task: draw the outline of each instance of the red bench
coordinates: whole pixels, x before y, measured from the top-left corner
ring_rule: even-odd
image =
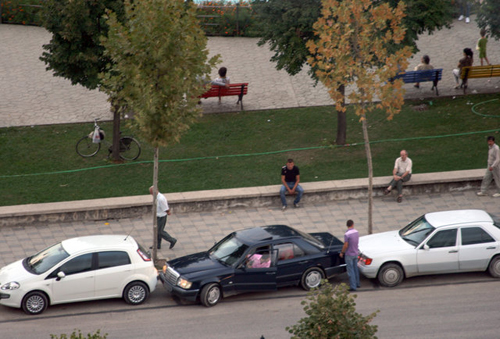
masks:
[[[228,96],[238,96],[238,100],[236,104],[240,104],[241,111],[243,108],[243,96],[247,94],[248,88],[248,83],[237,83],[233,84],[229,84],[229,87],[214,85],[206,92],[200,98],[218,97],[220,103],[221,97]]]

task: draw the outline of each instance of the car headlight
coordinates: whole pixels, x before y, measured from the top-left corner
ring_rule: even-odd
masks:
[[[192,286],[192,282],[189,281],[185,279],[181,278],[180,277],[177,283],[178,286],[184,289],[188,289]]]
[[[3,284],[0,288],[2,290],[15,290],[19,289],[20,285],[18,282],[8,282],[10,283]]]

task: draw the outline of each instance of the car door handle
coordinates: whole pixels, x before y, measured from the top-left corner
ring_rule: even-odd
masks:
[[[277,273],[274,271],[270,271],[272,272],[266,272],[266,275],[274,275]]]
[[[300,261],[299,264],[305,264],[309,262],[310,261],[306,260],[304,261]]]
[[[448,252],[450,253],[458,253],[458,250],[452,250],[450,251]]]
[[[491,246],[489,247],[485,248],[488,250],[494,249],[493,250],[497,248],[495,246]]]

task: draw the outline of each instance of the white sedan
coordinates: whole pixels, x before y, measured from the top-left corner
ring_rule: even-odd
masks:
[[[157,271],[148,253],[131,236],[123,235],[97,235],[68,239],[54,245],[34,255],[13,263],[0,269],[0,304],[21,309],[28,314],[40,314],[50,305],[73,302],[110,298],[123,298],[127,303],[137,305],[146,300],[150,292],[155,290],[157,282]]]
[[[358,264],[360,272],[368,278],[377,278],[381,285],[388,287],[394,287],[401,283],[404,278],[420,275],[480,271],[488,271],[494,278],[500,278],[500,218],[481,210],[457,210],[429,213],[425,214],[398,231],[393,231],[359,237],[359,244],[360,254]]]

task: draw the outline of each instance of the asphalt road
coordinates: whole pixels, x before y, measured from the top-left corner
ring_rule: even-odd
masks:
[[[146,303],[136,307],[130,306],[118,299],[53,306],[39,316],[28,316],[16,309],[0,307],[0,320],[1,338],[50,338],[50,334],[70,333],[75,329],[81,329],[84,335],[100,329],[102,333],[108,333],[108,338],[199,338],[203,339],[236,338],[260,338],[263,334],[266,339],[291,338],[284,328],[294,324],[305,315],[300,304],[306,295],[305,291],[295,287],[285,288],[275,292],[245,294],[227,299],[212,308],[172,299],[160,285]],[[364,290],[356,294],[357,311],[365,315],[381,310],[373,322],[378,326],[377,336],[382,339],[389,338],[499,338],[498,326],[500,315],[500,282],[483,273],[467,273],[413,278],[406,280],[397,288],[382,288],[373,281],[362,280]],[[344,274],[330,281],[335,284],[346,280]]]

